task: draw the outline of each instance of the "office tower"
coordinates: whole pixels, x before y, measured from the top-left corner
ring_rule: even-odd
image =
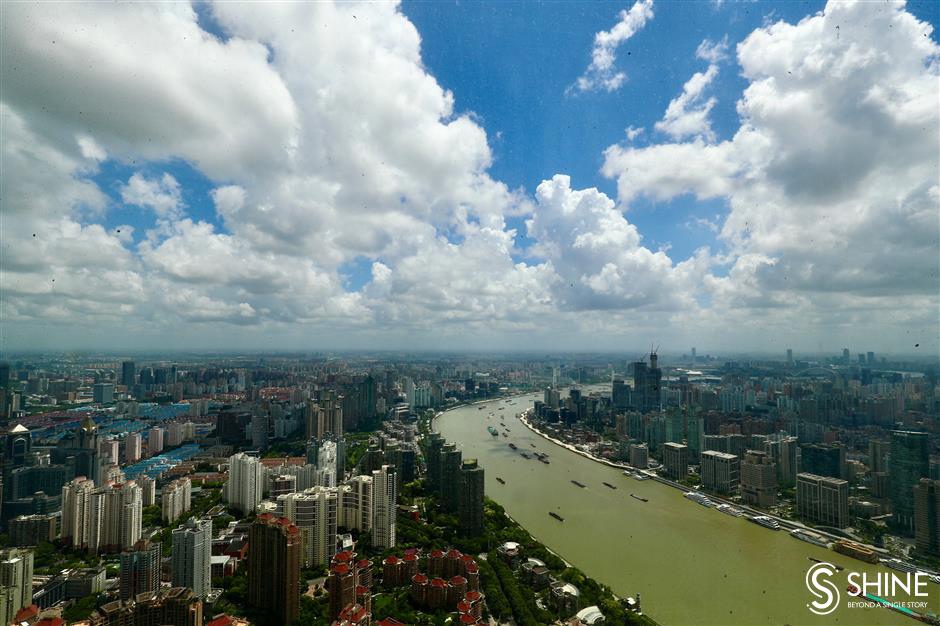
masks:
[[[850,363],[850,352],[848,348],[844,348],[842,354],[842,364],[845,365],[849,365]]]
[[[212,529],[212,520],[190,518],[183,525],[172,531],[172,551],[171,574],[173,587],[189,587],[198,597],[205,599],[211,591]]]
[[[873,440],[869,442],[869,465],[870,469],[873,474],[877,473],[888,472],[888,458],[890,454],[890,441],[885,441]]]
[[[774,459],[777,465],[778,471],[778,479],[781,485],[790,486],[795,484],[797,472],[797,462],[798,440],[796,437],[783,437],[776,442],[777,446],[777,453]]]
[[[915,531],[916,549],[919,554],[929,556],[940,556],[940,481],[922,478],[915,489],[914,499],[915,503]]]
[[[697,415],[688,416],[687,427],[687,444],[689,448],[690,460],[694,463],[699,461],[701,454],[703,450],[705,434],[705,420],[703,416]]]
[[[870,366],[871,365],[875,364],[875,353],[872,351],[868,351],[867,354],[867,362]]]
[[[312,567],[328,565],[330,558],[335,553],[339,508],[339,492],[338,488],[314,487],[302,493],[289,493],[277,497],[277,511],[279,515],[288,519],[301,531],[301,562],[303,567]]]
[[[891,431],[891,452],[889,468],[890,494],[892,505],[892,525],[899,531],[909,535],[914,534],[914,487],[919,484],[920,479],[929,477],[928,433],[906,431]]]
[[[373,487],[371,475],[362,475],[353,477],[346,482],[340,492],[341,500],[339,504],[340,508],[338,515],[338,525],[350,530],[356,530],[360,532],[366,532],[372,529],[372,497]]]
[[[255,511],[262,498],[264,475],[264,467],[257,458],[249,456],[244,453],[238,453],[229,458],[229,477],[225,487],[225,497],[230,506],[247,515]]]
[[[731,494],[737,491],[740,480],[740,462],[737,456],[717,451],[706,451],[701,454],[701,479],[703,488],[712,491],[722,494]]]
[[[251,444],[254,449],[262,451],[268,448],[269,419],[267,415],[254,415],[251,419]]]
[[[302,542],[300,530],[286,518],[265,513],[258,516],[250,528],[248,556],[248,604],[272,616],[278,623],[287,624],[297,619],[299,612],[299,580]]]
[[[611,403],[613,411],[620,411],[626,409],[629,403],[629,389],[622,378],[613,378],[612,383]]]
[[[393,467],[385,464],[381,470],[377,470],[372,473],[373,485],[372,502],[373,506],[372,521],[373,526],[372,543],[375,548],[383,550],[396,546],[397,477]]]
[[[687,446],[673,442],[666,442],[663,447],[663,465],[667,476],[675,480],[683,480],[688,476],[689,454],[689,450]]]
[[[692,361],[694,362],[697,356],[697,354],[696,347],[692,347],[691,350]]]
[[[164,429],[157,427],[150,429],[148,436],[148,450],[151,456],[162,452],[164,445]]]
[[[800,445],[800,455],[799,472],[838,478],[842,478],[844,474],[845,450],[841,445],[837,444],[809,443]]]
[[[479,466],[476,459],[468,459],[463,461],[460,471],[458,515],[460,531],[464,536],[477,536],[483,533],[484,472],[483,468]]]
[[[124,454],[125,462],[129,464],[137,462],[141,457],[141,437],[139,433],[131,433],[126,436],[124,442]]]
[[[788,348],[786,354],[787,356],[786,361],[788,366],[792,366],[793,364],[793,350]]]
[[[163,487],[161,497],[161,510],[163,522],[168,524],[173,522],[181,516],[185,512],[190,510],[191,504],[191,481],[187,478],[181,478],[173,481]]]
[[[151,542],[143,538],[130,549],[122,552],[120,556],[120,595],[121,601],[136,597],[139,593],[156,593],[160,588],[162,559],[162,548],[159,542]]]
[[[459,473],[462,462],[462,453],[454,443],[445,443],[441,453],[441,468],[440,501],[445,511],[452,513],[457,513],[459,499]]]
[[[122,364],[122,376],[121,380],[123,385],[129,388],[133,387],[136,383],[135,368],[135,363],[132,361],[124,361]]]
[[[741,466],[741,494],[743,502],[767,507],[777,505],[777,484],[776,467],[766,452],[750,450],[745,453]]]
[[[114,385],[111,383],[97,383],[93,385],[93,402],[101,404],[108,404],[114,402]]]
[[[647,444],[630,444],[630,465],[636,468],[643,469],[647,469],[649,462],[649,450]]]
[[[443,437],[440,433],[432,432],[426,438],[426,459],[427,473],[428,491],[432,493],[439,493],[440,489],[442,472],[442,461],[441,454],[445,441]]]
[[[0,619],[4,619],[3,624],[10,624],[19,610],[32,604],[33,554],[31,550],[19,548],[13,548],[0,551]]]
[[[840,528],[847,526],[849,522],[848,501],[849,486],[847,481],[837,478],[815,475],[807,473],[799,473],[797,477],[796,485],[797,497],[797,510],[801,519],[822,525]]]
[[[643,413],[658,410],[661,405],[661,383],[662,373],[658,365],[658,355],[651,351],[649,367],[643,360],[633,363],[634,373],[634,405],[637,410]]]

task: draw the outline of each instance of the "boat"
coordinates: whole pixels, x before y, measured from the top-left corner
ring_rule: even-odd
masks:
[[[835,564],[831,564],[826,561],[813,557],[807,557],[811,562],[818,563],[826,563],[832,565],[836,568],[837,571],[843,571],[845,567]]]
[[[628,476],[633,477],[634,475],[631,471],[627,470],[625,470],[622,472],[624,476]]]
[[[823,536],[817,533],[803,529],[797,528],[790,531],[790,535],[795,538],[825,548],[829,548],[831,542]]]
[[[611,489],[617,489],[617,487],[607,482],[603,482],[602,484],[610,488]]]
[[[639,496],[631,493],[631,497],[643,502],[648,502],[648,499],[644,497]]]
[[[763,515],[756,515],[749,518],[749,520],[757,524],[773,530],[779,530],[780,526],[778,521],[771,517]]]
[[[716,506],[716,510],[734,517],[740,517],[744,515],[743,511],[726,503],[723,503]]]
[[[571,482],[577,486],[582,488],[586,488],[586,485],[583,484],[578,481],[574,480],[571,480]]]
[[[691,500],[706,507],[712,507],[714,503],[706,496],[700,492],[690,491],[685,494],[686,498]]]
[[[531,456],[527,453],[522,451],[521,456],[526,459],[531,459]]]
[[[549,464],[550,462],[547,458],[543,457],[539,458],[539,460],[545,464]]]
[[[879,560],[877,553],[873,550],[861,544],[855,542],[844,540],[838,540],[833,543],[832,548],[835,552],[870,563],[877,563]]]
[[[484,410],[484,407],[478,407],[478,410],[482,410],[480,411]]]
[[[637,480],[642,481],[650,479],[650,476],[649,476],[645,474],[640,471],[638,471],[632,476]]]
[[[533,448],[536,448],[536,445],[535,444],[530,442],[530,446]]]
[[[496,477],[497,482],[498,482],[501,484],[505,484],[505,480],[499,477]]]
[[[563,522],[564,518],[556,513],[550,510],[549,515],[551,516],[557,520]]]
[[[509,446],[511,449],[516,450],[517,448],[516,444],[510,442],[509,445]]]
[[[502,434],[503,437],[508,437],[508,433],[504,432]]]
[[[492,426],[488,426],[487,429],[489,433],[493,436],[498,436],[499,433],[498,433],[497,429]]]

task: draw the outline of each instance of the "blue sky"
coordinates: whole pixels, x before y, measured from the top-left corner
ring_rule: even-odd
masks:
[[[605,333],[642,346],[651,338],[683,347],[701,333],[736,347],[842,345],[879,335],[878,352],[896,340],[937,347],[940,234],[936,233],[940,52],[936,39],[940,3],[706,2],[404,2],[400,3],[255,3],[12,4],[3,5],[4,229],[1,309],[9,323],[0,332],[0,343],[100,341],[214,346],[222,341],[254,346],[466,346],[468,328],[493,347],[553,344],[560,333],[572,347],[610,347]],[[696,52],[704,41],[728,43],[725,58],[704,59]]]

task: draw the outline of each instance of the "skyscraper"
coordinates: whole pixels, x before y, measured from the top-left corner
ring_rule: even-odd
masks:
[[[264,474],[264,467],[257,458],[249,456],[244,453],[238,453],[229,458],[229,477],[225,487],[225,497],[230,506],[247,515],[255,511],[262,497]]]
[[[940,481],[922,478],[915,489],[915,535],[917,552],[923,555],[934,556],[940,556]]]
[[[439,493],[442,473],[442,464],[441,454],[445,441],[441,434],[432,432],[426,437],[426,456],[428,490],[433,493]]]
[[[914,488],[921,479],[929,476],[928,433],[907,431],[891,431],[891,454],[889,468],[890,494],[893,512],[892,523],[895,529],[908,535],[914,535]]]
[[[689,454],[689,448],[685,445],[673,442],[666,442],[663,448],[663,465],[667,475],[674,480],[680,480],[684,479],[688,476]]]
[[[189,518],[183,526],[172,531],[172,586],[188,587],[200,598],[205,599],[211,590],[212,525],[211,520]]]
[[[122,552],[120,556],[120,599],[125,600],[132,598],[141,593],[151,593],[159,590],[161,577],[161,544],[144,539],[139,541],[130,549]]]
[[[141,437],[139,433],[130,433],[125,437],[124,444],[124,457],[126,463],[135,463],[141,458]]]
[[[124,361],[122,364],[122,384],[127,387],[130,388],[134,386],[136,382],[135,377],[136,372],[135,363],[132,361]]]
[[[812,474],[820,476],[827,476],[837,478],[842,478],[844,473],[845,451],[841,445],[837,444],[810,443],[800,445],[800,455],[799,472]]]
[[[397,475],[393,467],[385,464],[381,469],[373,472],[373,492],[372,496],[373,512],[373,521],[372,544],[378,549],[387,549],[396,546]]]
[[[478,465],[477,459],[465,459],[460,470],[459,501],[458,511],[460,531],[464,536],[477,536],[483,533],[484,469]]]
[[[302,566],[311,567],[328,565],[330,558],[335,551],[337,530],[339,515],[339,489],[330,487],[314,487],[301,493],[288,493],[277,497],[278,514],[289,519],[301,531],[302,549]]]
[[[745,453],[741,466],[741,494],[743,502],[750,504],[756,504],[760,506],[774,506],[777,502],[777,484],[776,468],[769,455],[762,451],[749,450]]]
[[[301,534],[299,529],[286,518],[265,513],[260,515],[252,525],[249,533],[248,580],[248,602],[250,606],[269,613],[277,623],[287,624],[295,620],[299,613],[299,579],[301,559]]]
[[[148,436],[148,450],[151,456],[162,452],[164,445],[164,429],[157,427],[150,429]]]
[[[797,510],[801,519],[827,526],[842,528],[849,524],[848,501],[849,486],[847,481],[837,478],[801,473],[797,475],[796,486]]]
[[[172,523],[184,513],[190,509],[191,503],[191,481],[187,478],[181,478],[171,482],[163,487],[161,497],[161,508],[162,518],[165,523]]]
[[[459,499],[459,474],[462,461],[462,453],[454,443],[446,443],[442,449],[441,458],[440,501],[445,511],[452,513],[457,513]]]
[[[701,479],[703,488],[723,494],[730,494],[737,491],[740,480],[740,462],[737,456],[717,451],[706,451],[701,454]]]

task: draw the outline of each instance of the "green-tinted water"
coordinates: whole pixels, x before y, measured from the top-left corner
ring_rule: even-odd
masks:
[[[915,624],[919,622],[881,608],[848,608],[845,576],[848,571],[889,572],[886,568],[870,565],[793,538],[785,530],[773,531],[691,502],[678,490],[652,480],[640,481],[561,447],[528,430],[514,415],[531,406],[534,395],[514,399],[512,406],[503,401],[458,408],[437,418],[434,427],[463,450],[464,458],[477,457],[486,471],[486,492],[534,536],[589,575],[610,586],[619,596],[641,594],[644,611],[663,624]],[[835,579],[841,595],[840,608],[825,617],[815,616],[806,606],[813,599],[804,582],[810,556],[846,567]],[[930,598],[895,597],[907,601],[927,600],[935,613],[940,605],[940,586],[930,583]],[[492,437],[485,427],[505,421],[510,437]],[[549,453],[549,465],[519,455],[537,450]],[[565,519],[561,523],[547,514],[554,510]],[[649,500],[645,503],[631,497],[631,493]],[[615,491],[601,484],[606,481],[617,487]],[[512,451],[507,443],[514,442],[520,450]],[[579,489],[571,480],[587,485]],[[499,485],[496,476],[507,482]]]

